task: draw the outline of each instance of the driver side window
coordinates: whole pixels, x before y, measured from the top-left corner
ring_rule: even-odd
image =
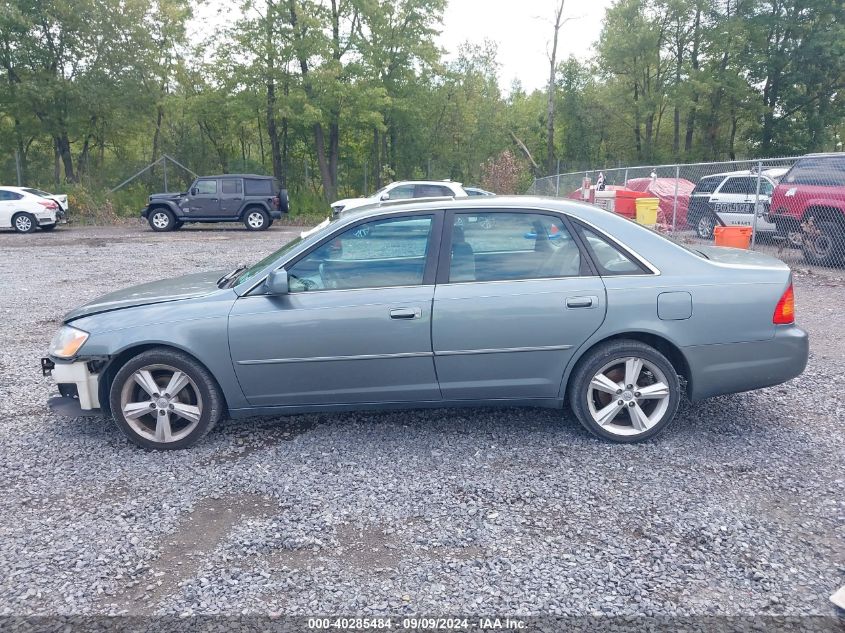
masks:
[[[354,226],[320,246],[294,264],[288,271],[290,292],[407,286],[422,285],[431,239],[432,215],[382,219]]]
[[[217,193],[217,180],[198,180],[196,186],[197,191],[197,195],[213,195]]]

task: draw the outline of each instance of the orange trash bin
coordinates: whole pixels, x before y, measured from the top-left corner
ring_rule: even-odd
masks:
[[[715,245],[744,249],[749,249],[752,234],[752,228],[748,227],[730,226],[718,226],[714,228]]]

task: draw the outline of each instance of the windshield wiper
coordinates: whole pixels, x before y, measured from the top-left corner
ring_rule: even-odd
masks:
[[[219,279],[217,282],[218,288],[222,288],[226,287],[229,282],[233,280],[241,273],[249,267],[246,265],[240,265]]]

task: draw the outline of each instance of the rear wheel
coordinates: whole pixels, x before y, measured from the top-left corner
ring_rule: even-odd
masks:
[[[268,229],[270,225],[270,217],[265,210],[258,208],[252,208],[247,210],[243,220],[244,225],[248,230],[259,231]]]
[[[148,217],[148,222],[153,231],[161,232],[174,230],[176,223],[173,213],[166,209],[158,208],[151,211]]]
[[[652,347],[635,340],[617,340],[601,345],[588,353],[580,362],[569,382],[568,395],[571,409],[583,426],[599,437],[617,442],[638,442],[654,436],[674,419],[680,400],[680,383],[674,368],[665,356]]]
[[[121,430],[132,442],[144,448],[162,450],[187,448],[205,436],[222,416],[223,400],[216,382],[209,372],[192,358],[180,352],[162,349],[142,353],[128,361],[117,373],[110,389],[110,404],[114,419]]]
[[[31,233],[36,229],[37,223],[34,216],[28,213],[23,212],[14,215],[12,219],[12,225],[15,230],[20,233]]]
[[[835,222],[827,221],[819,222],[805,222],[803,226],[803,241],[802,248],[805,261],[812,265],[833,266],[845,256],[845,227]]]

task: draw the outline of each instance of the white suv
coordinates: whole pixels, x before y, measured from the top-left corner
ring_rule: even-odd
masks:
[[[726,226],[752,226],[754,205],[757,192],[757,173],[752,171],[738,171],[711,175],[701,178],[691,193],[688,214],[688,223],[701,239],[710,239],[719,220]],[[756,231],[774,234],[775,226],[762,216],[768,212],[772,194],[778,179],[784,170],[771,169],[762,171],[760,179],[759,205]]]
[[[460,183],[448,181],[397,181],[387,185],[368,197],[354,198],[338,200],[330,205],[335,216],[339,215],[343,211],[347,211],[361,206],[378,202],[420,198],[445,197],[463,198],[469,196]]]
[[[28,233],[33,231],[37,228],[44,230],[53,230],[57,224],[57,213],[59,206],[54,200],[45,198],[27,191],[23,188],[17,187],[0,187],[0,228],[11,228],[21,233]]]

